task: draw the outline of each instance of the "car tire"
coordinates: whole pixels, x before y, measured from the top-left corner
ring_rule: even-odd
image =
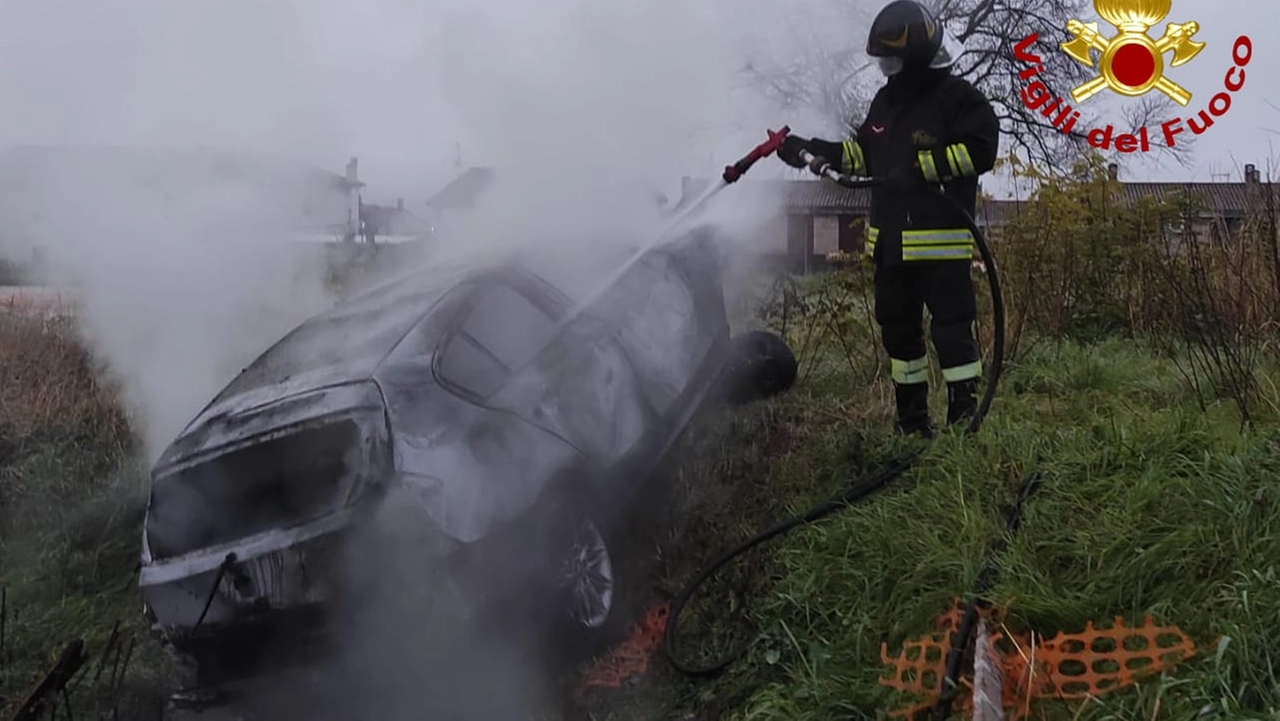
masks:
[[[634,598],[624,540],[597,503],[584,494],[564,491],[553,497],[546,519],[547,537],[551,542],[546,573],[551,583],[545,585],[548,601],[545,607],[549,615],[547,647],[564,664],[576,665],[596,657],[623,640],[630,624],[634,619]]]
[[[773,397],[790,389],[795,382],[798,372],[798,364],[786,341],[778,334],[760,330],[748,332],[736,337],[731,341],[728,360],[722,377],[722,394],[726,402],[732,405],[740,405]]]

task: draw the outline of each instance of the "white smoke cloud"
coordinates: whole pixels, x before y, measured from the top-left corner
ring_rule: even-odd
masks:
[[[7,111],[0,141],[6,144],[233,148],[248,156],[264,153],[340,172],[348,156],[359,156],[368,198],[424,193],[448,181],[456,142],[462,145],[468,163],[495,166],[500,180],[480,212],[446,241],[455,248],[568,239],[645,241],[663,222],[652,192],[677,200],[681,175],[711,176],[764,138],[764,130],[787,121],[744,88],[740,71],[754,51],[778,56],[779,12],[763,3],[628,0],[601,5],[573,0],[508,0],[477,5],[464,0],[340,2],[289,0],[264,4],[240,0],[198,5],[147,0],[105,4],[75,0],[0,7],[0,39],[13,61],[0,68]],[[48,208],[38,243],[47,249],[59,280],[82,287],[91,335],[139,408],[153,455],[235,371],[288,326],[324,303],[313,276],[304,287],[282,279],[292,268],[271,208],[290,202],[284,188],[258,184],[240,200],[191,177],[185,200],[166,199],[168,176],[143,189],[109,166],[92,186],[77,165],[63,165],[63,177],[40,185],[0,158],[0,182],[23,190],[4,207],[21,216],[34,201]],[[717,200],[719,213],[747,228],[768,209],[731,191]],[[0,233],[0,248],[23,254],[22,239]],[[752,176],[779,176],[780,165],[769,161]],[[422,195],[409,197],[411,210],[422,212]]]
[[[342,3],[331,0],[221,0],[214,2],[47,0],[0,5],[0,42],[9,60],[0,66],[0,90],[7,101],[0,146],[119,146],[131,149],[86,160],[75,152],[36,162],[0,154],[0,187],[15,191],[1,199],[0,253],[33,241],[46,249],[55,280],[80,295],[89,339],[124,385],[153,458],[224,384],[284,331],[328,303],[319,271],[286,242],[300,202],[293,176],[220,182],[205,156],[152,172],[130,164],[195,147],[233,149],[242,157],[268,156],[339,172],[349,156],[359,156],[367,200],[403,196],[417,213],[427,193],[449,181],[457,143],[468,165],[492,165],[499,177],[479,212],[450,227],[443,241],[451,252],[479,252],[514,243],[648,241],[667,221],[652,192],[679,199],[682,175],[713,177],[786,121],[805,134],[820,132],[802,107],[779,111],[745,86],[741,71],[756,54],[804,57],[801,42],[860,41],[851,7],[846,31],[836,12],[822,39],[779,33],[785,15],[836,7],[835,0],[806,0],[782,8],[757,0],[618,0],[605,4],[574,0],[368,0]],[[713,214],[746,239],[774,212],[773,199],[732,188],[718,196]],[[783,177],[782,165],[769,159],[751,177]]]

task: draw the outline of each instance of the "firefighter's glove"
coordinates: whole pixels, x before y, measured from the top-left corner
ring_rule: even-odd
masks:
[[[784,139],[782,144],[777,151],[777,156],[785,163],[794,168],[803,169],[807,165],[800,155],[802,151],[812,152],[809,147],[809,141],[797,136],[789,135]]]
[[[924,185],[924,179],[919,169],[909,165],[903,165],[894,168],[888,173],[885,179],[886,187],[892,190],[905,193],[917,190]]]

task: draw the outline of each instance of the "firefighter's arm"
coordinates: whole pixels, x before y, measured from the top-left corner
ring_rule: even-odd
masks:
[[[852,137],[840,142],[835,142],[814,138],[810,142],[813,154],[834,162],[839,162],[839,166],[842,173],[865,177],[868,176],[864,153],[857,139]]]
[[[956,110],[955,119],[948,129],[946,145],[928,150],[923,150],[918,153],[917,163],[928,182],[946,182],[961,177],[977,177],[992,170],[998,155],[1000,127],[998,119],[989,100],[971,86],[964,94]]]

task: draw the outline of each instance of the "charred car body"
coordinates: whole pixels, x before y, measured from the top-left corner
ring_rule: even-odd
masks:
[[[626,252],[593,274],[554,255],[521,257],[488,267],[412,273],[309,319],[267,350],[227,386],[177,437],[155,463],[144,534],[140,585],[147,613],[161,636],[212,681],[243,662],[243,644],[287,627],[290,638],[313,635],[325,626],[325,610],[350,582],[342,547],[391,495],[414,499],[423,539],[462,576],[483,558],[509,564],[511,573],[475,572],[475,578],[504,578],[501,589],[476,589],[500,599],[536,586],[553,623],[586,642],[607,638],[622,618],[617,577],[619,514],[701,406],[712,397],[741,402],[787,389],[795,378],[795,361],[781,338],[759,332],[730,340],[718,247],[711,233],[699,230],[647,252],[601,293],[592,287],[619,265]],[[538,547],[538,563],[512,560],[512,551]],[[477,549],[502,547],[486,556]]]

